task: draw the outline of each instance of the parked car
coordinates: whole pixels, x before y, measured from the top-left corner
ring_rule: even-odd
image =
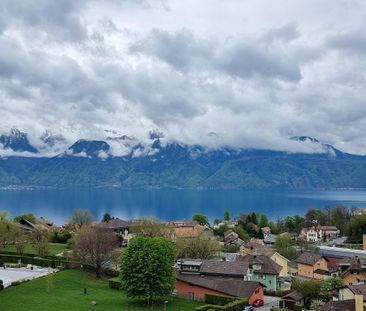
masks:
[[[258,307],[263,306],[264,302],[262,299],[258,299],[254,301],[252,305],[254,307]]]
[[[253,306],[249,305],[250,306],[246,306],[243,310],[244,311],[254,311],[254,310]]]

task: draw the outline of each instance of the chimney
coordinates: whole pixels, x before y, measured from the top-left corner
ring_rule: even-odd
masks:
[[[363,234],[363,250],[366,251],[366,234]]]
[[[355,294],[355,311],[363,311],[364,308],[363,303],[363,295],[359,294]]]

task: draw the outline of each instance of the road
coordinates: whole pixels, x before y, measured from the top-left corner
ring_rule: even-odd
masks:
[[[269,311],[273,306],[278,307],[280,299],[281,299],[280,297],[266,296],[264,296],[264,305],[261,307],[255,308],[255,311]]]

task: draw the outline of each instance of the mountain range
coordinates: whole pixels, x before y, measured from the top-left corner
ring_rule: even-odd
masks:
[[[366,188],[366,156],[354,155],[343,152],[314,138],[306,136],[296,136],[290,138],[299,143],[313,144],[315,152],[307,153],[252,149],[226,148],[208,149],[202,146],[177,143],[162,143],[161,134],[152,132],[148,143],[142,143],[132,137],[124,135],[109,135],[103,140],[79,140],[64,149],[66,141],[61,135],[53,135],[47,131],[40,139],[42,145],[36,146],[29,141],[27,133],[14,128],[7,134],[0,135],[0,188],[58,188],[81,187],[112,187],[132,189],[163,188],[213,189],[232,188],[261,189],[267,188],[304,189]],[[51,149],[60,151],[56,154],[50,155],[44,152]]]

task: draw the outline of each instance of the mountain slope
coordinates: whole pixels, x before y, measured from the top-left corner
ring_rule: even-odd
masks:
[[[95,140],[79,140],[65,151],[52,158],[40,157],[14,157],[0,158],[0,186],[4,188],[12,186],[25,187],[53,187],[57,188],[74,187],[95,187],[146,188],[243,188],[251,189],[266,188],[312,189],[321,188],[366,188],[366,157],[344,153],[315,139],[304,136],[294,138],[300,142],[312,144],[322,152],[310,153],[294,153],[266,150],[252,150],[223,148],[209,151],[200,146],[190,146],[174,143],[163,145],[158,137],[152,137],[150,146],[143,145],[130,139],[107,139],[108,142]],[[131,151],[122,156],[115,156],[111,153],[113,144],[120,141],[125,145],[127,140]]]

